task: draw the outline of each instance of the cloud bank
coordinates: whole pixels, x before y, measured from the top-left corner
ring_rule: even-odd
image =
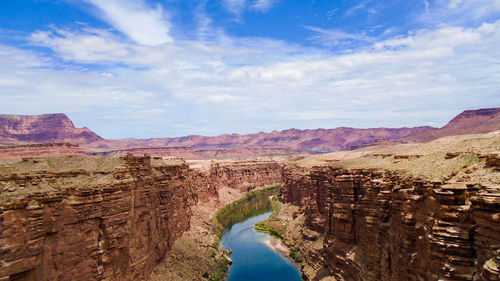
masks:
[[[320,45],[333,40],[355,39],[367,42],[362,48],[338,52],[318,47],[307,47],[267,38],[235,38],[219,30],[218,36],[202,40],[175,40],[168,35],[168,24],[161,8],[152,8],[137,0],[132,6],[115,10],[115,6],[92,0],[97,7],[106,11],[106,18],[120,34],[112,30],[91,28],[84,25],[75,29],[60,27],[34,32],[28,38],[31,45],[49,50],[54,55],[48,56],[35,50],[0,45],[0,88],[0,112],[26,114],[53,112],[66,112],[76,120],[108,138],[177,136],[191,134],[214,135],[224,133],[246,133],[278,129],[350,126],[359,127],[435,125],[439,126],[463,109],[500,105],[498,89],[500,82],[500,21],[490,21],[470,28],[443,23],[434,28],[416,30],[407,34],[383,39],[312,27],[307,28],[327,37],[318,37]],[[154,33],[137,35],[134,28],[123,24],[129,13],[144,15],[152,14],[152,23],[143,23],[153,26]],[[457,9],[465,1],[454,1],[449,9]]]

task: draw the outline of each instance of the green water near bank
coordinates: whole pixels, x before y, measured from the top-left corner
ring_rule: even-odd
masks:
[[[272,212],[279,212],[280,205],[276,197],[279,193],[280,185],[248,193],[244,198],[227,206],[217,213],[215,217],[220,224],[219,235],[221,239],[220,243],[223,248],[232,250],[231,258],[233,262],[229,269],[226,281],[260,280],[263,281],[297,281],[301,280],[300,272],[294,264],[285,256],[274,251],[264,244],[263,241],[271,237],[267,234],[255,231],[255,224],[269,217]],[[226,274],[227,267],[216,269],[217,275],[215,279],[215,274],[207,275],[207,279],[212,280],[222,280]],[[273,200],[268,199],[273,195]]]
[[[273,207],[276,208],[274,202],[268,199],[271,196],[277,196],[281,187],[278,185],[247,193],[244,198],[226,206],[216,214],[216,220],[221,224],[223,228],[229,228],[234,224],[242,222],[248,218],[268,212],[273,210]]]

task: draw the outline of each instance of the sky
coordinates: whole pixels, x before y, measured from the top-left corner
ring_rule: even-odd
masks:
[[[21,0],[0,2],[0,114],[21,114],[66,113],[78,127],[86,126],[105,138],[130,138],[172,137],[196,134],[207,135],[266,132],[291,128],[307,129],[344,127],[409,127],[427,125],[441,127],[463,110],[500,106],[500,0],[302,0]]]

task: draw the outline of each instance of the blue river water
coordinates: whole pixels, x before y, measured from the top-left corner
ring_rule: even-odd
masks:
[[[279,253],[275,252],[261,242],[270,236],[269,235],[255,231],[254,226],[256,223],[266,219],[270,216],[270,212],[250,218],[243,222],[233,225],[230,230],[226,230],[222,235],[221,246],[226,249],[231,248],[232,252],[231,258],[233,262],[229,269],[227,281],[302,281],[300,272],[294,264],[286,257]]]

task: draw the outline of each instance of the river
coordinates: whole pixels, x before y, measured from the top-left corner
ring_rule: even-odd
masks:
[[[270,216],[271,212],[252,217],[240,223],[233,225],[230,230],[225,230],[222,236],[221,242],[221,246],[226,249],[231,248],[232,252],[231,258],[233,262],[229,269],[227,281],[298,281],[302,280],[298,269],[288,258],[279,253],[272,250],[261,241],[269,238],[269,235],[255,231],[254,227],[256,223],[266,219]]]

